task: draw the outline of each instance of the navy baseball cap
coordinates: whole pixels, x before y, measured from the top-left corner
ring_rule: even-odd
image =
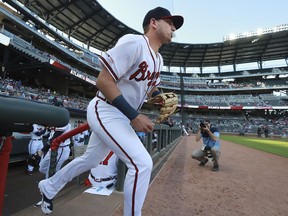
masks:
[[[170,19],[172,20],[174,25],[176,29],[178,29],[183,25],[184,19],[182,16],[178,15],[171,15],[170,11],[164,8],[160,7],[156,7],[156,8],[149,11],[144,18],[143,22],[142,24],[143,28],[151,22],[149,21],[153,18],[157,20],[162,19]]]

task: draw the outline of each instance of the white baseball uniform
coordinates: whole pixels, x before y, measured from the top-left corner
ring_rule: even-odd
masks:
[[[96,167],[91,169],[89,174],[88,178],[90,182],[93,187],[104,187],[111,186],[111,183],[113,187],[114,186],[116,182],[117,178],[117,164],[118,160],[116,155],[111,151],[110,152],[106,157],[105,157],[103,161],[101,161],[99,165]]]
[[[73,146],[75,147],[79,146],[83,146],[84,144],[85,139],[85,135],[84,132],[82,132],[72,137],[73,142]]]
[[[56,165],[56,172],[59,171],[65,161],[69,158],[70,152],[70,139],[67,139],[63,142],[61,142],[57,151],[58,151]],[[49,150],[46,154],[41,160],[39,166],[39,171],[44,174],[45,174],[45,178],[47,178],[49,177],[49,173],[51,154],[51,149],[49,149]],[[60,131],[64,132],[62,134],[69,132],[71,129],[71,125],[69,122],[66,126],[62,127],[56,127],[55,129],[55,133],[56,131]]]
[[[130,120],[119,110],[111,104],[106,102],[105,96],[98,90],[96,97],[90,101],[87,110],[87,121],[92,132],[86,151],[82,156],[76,158],[50,178],[45,180],[41,184],[42,191],[48,199],[52,199],[65,185],[69,181],[80,174],[97,166],[99,163],[111,150],[127,165],[128,169],[124,184],[124,215],[140,216],[142,207],[148,190],[153,163],[152,159],[130,124]],[[132,107],[139,110],[147,97],[148,93],[156,86],[160,84],[160,74],[163,64],[162,56],[158,53],[156,54],[149,45],[149,41],[147,37],[143,35],[135,35],[129,34],[120,38],[116,46],[111,49],[101,56],[100,60],[103,66],[106,67],[114,79],[123,96]]]
[[[42,138],[45,131],[45,127],[41,125],[35,124],[33,124],[33,130],[30,134],[31,139],[28,145],[28,150],[29,154],[35,154],[37,151],[42,149],[43,147],[43,142]],[[30,165],[28,165],[27,171],[32,172],[34,168],[34,166]]]

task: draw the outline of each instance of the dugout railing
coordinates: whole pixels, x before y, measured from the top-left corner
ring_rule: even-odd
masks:
[[[169,154],[178,143],[182,137],[180,128],[176,126],[172,127],[168,127],[167,125],[156,125],[154,128],[154,132],[156,132],[157,136],[157,141],[154,146],[152,144],[153,136],[153,132],[149,133],[146,134],[143,144],[144,145],[151,156],[154,164],[152,174],[152,177],[158,169],[157,168],[161,165],[161,161],[163,161]],[[127,170],[126,166],[123,162],[119,160],[118,164],[117,185],[116,190],[119,191],[123,191],[125,175]]]
[[[173,149],[175,147],[182,137],[181,130],[178,126],[170,127],[166,125],[155,125],[154,132],[146,133],[143,142],[143,144],[151,156],[153,161],[152,179],[157,173],[159,169],[163,163],[162,162],[169,156]],[[123,191],[125,177],[127,169],[126,165],[119,159],[117,170],[117,182],[116,191]],[[85,146],[80,146],[72,148],[73,150],[72,157],[69,159],[71,160],[82,155],[86,151],[87,144],[83,145]],[[90,171],[88,171],[76,177],[76,184],[80,185],[87,177]],[[157,133],[157,139],[155,143],[155,137],[153,137],[153,133]]]

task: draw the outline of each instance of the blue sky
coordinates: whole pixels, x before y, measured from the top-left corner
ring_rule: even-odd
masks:
[[[173,39],[174,42],[185,43],[204,43],[223,42],[223,37],[235,33],[233,34],[254,31],[260,28],[264,29],[271,28],[278,25],[284,24],[288,24],[288,15],[287,11],[288,5],[288,0],[213,0],[98,0],[99,3],[115,17],[130,27],[139,31],[142,32],[142,21],[147,11],[158,6],[164,7],[170,10],[172,14],[180,14],[185,18],[184,25],[176,33],[176,38]]]

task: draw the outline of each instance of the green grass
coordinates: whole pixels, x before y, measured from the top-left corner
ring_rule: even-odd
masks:
[[[232,135],[221,135],[220,138],[221,139],[231,142],[249,147],[260,150],[266,152],[282,156],[288,158],[288,140],[286,139],[277,139],[263,138],[251,137]]]

